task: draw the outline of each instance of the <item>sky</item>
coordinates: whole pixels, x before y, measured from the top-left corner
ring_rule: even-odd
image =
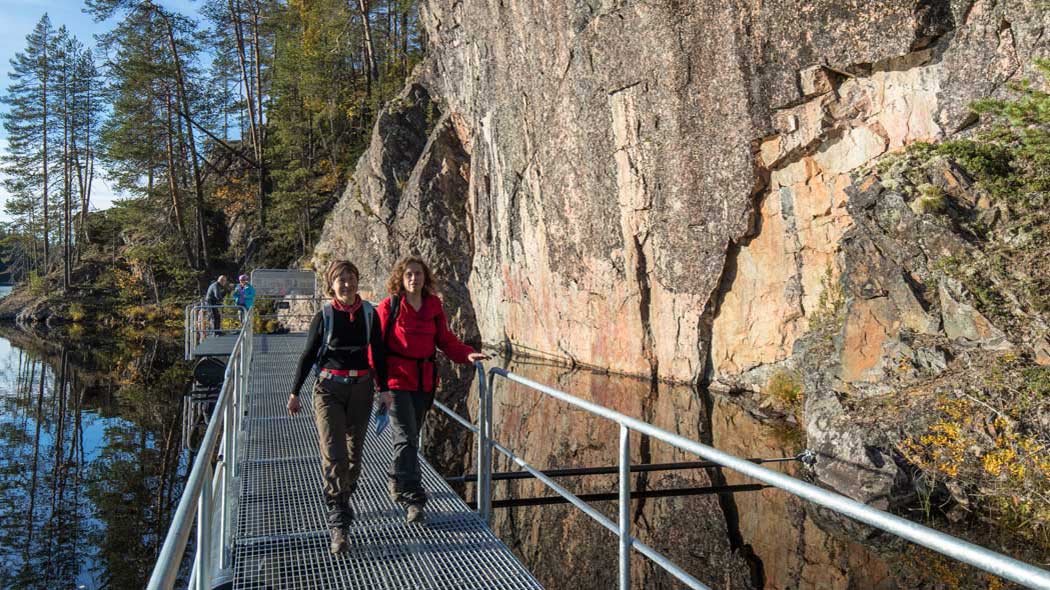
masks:
[[[44,13],[48,14],[55,29],[63,25],[86,46],[94,47],[94,34],[106,31],[113,26],[113,21],[96,23],[91,16],[83,12],[84,0],[0,0],[0,70],[0,93],[5,94],[9,82],[10,61],[17,52],[25,51],[26,38]],[[92,209],[104,209],[109,207],[115,198],[121,198],[110,187],[103,174],[96,177],[92,192]],[[158,4],[198,20],[199,4],[191,0],[161,0]],[[0,220],[9,219],[3,212],[3,205],[8,195],[5,189],[0,185]],[[7,144],[6,133],[0,125],[0,150],[5,151]],[[6,106],[0,105],[0,111],[6,110]]]

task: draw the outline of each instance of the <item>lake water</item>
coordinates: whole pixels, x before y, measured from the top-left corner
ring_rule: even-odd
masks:
[[[632,502],[632,526],[636,536],[712,588],[843,588],[885,590],[896,588],[882,559],[863,546],[825,534],[810,518],[800,500],[770,487],[761,491],[639,499]],[[743,457],[775,459],[795,456],[800,449],[798,437],[787,426],[761,423],[730,400],[702,395],[690,387],[662,384],[524,359],[508,361],[508,370],[675,433]],[[617,537],[570,504],[494,509],[493,527],[500,536],[514,550],[547,589],[605,589],[617,587]],[[617,466],[619,425],[498,377],[493,390],[494,437],[525,460],[540,469]],[[632,490],[667,490],[756,483],[726,469],[694,469],[633,474]],[[632,463],[664,463],[700,460],[666,444],[631,433]],[[638,553],[632,561],[634,588],[678,588],[682,585]],[[556,495],[535,479],[494,482],[493,499],[546,497]],[[612,474],[561,478],[557,481],[575,494],[617,492],[618,477]],[[591,504],[615,522],[617,502],[610,501]],[[768,464],[770,468],[798,475],[803,468],[798,462]],[[500,455],[495,471],[521,470]]]
[[[181,344],[176,338],[153,336],[129,337],[120,342],[68,340],[65,345],[30,337],[9,329],[0,331],[0,587],[24,589],[85,588],[139,589],[144,587],[182,488],[187,462],[180,447],[181,391],[187,373],[179,360]]]

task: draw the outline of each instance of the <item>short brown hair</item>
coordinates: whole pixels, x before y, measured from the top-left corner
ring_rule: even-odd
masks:
[[[422,292],[423,296],[438,295],[438,289],[436,280],[428,266],[421,258],[413,256],[409,256],[401,259],[392,270],[388,278],[386,285],[388,293],[392,296],[404,293],[403,282],[403,277],[408,265],[414,263],[420,265],[424,274],[425,280]]]
[[[333,283],[339,278],[344,271],[348,271],[354,275],[360,281],[360,274],[356,266],[348,260],[335,260],[330,263],[324,274],[325,283],[324,286],[324,293],[328,296],[334,296],[334,291],[332,288]]]

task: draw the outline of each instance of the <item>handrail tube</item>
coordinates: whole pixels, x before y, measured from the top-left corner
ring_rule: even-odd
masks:
[[[183,313],[184,311],[184,360],[190,360],[191,357],[189,343],[189,335],[192,328],[190,321],[190,308],[193,304],[187,304],[184,308]]]
[[[491,483],[492,461],[491,455],[492,425],[492,417],[491,396],[488,390],[484,366],[480,361],[475,361],[479,382],[479,409],[478,428],[479,426],[477,469],[479,481],[476,487],[477,506],[483,521],[488,524],[491,519]]]
[[[203,485],[204,461],[195,461],[174,516],[157,561],[157,565],[165,564],[162,568],[155,568],[147,586],[148,590],[164,590],[173,586],[181,558],[176,562],[175,558],[176,554],[181,555],[185,549],[194,521],[194,513]],[[211,422],[198,452],[198,457],[210,452],[215,442],[217,430],[213,431]],[[216,407],[220,406],[228,390],[224,388]]]
[[[471,424],[460,416],[450,408],[449,408],[442,403],[435,400],[434,405],[437,408],[442,411],[461,425],[473,433],[478,434],[479,430],[475,425]]]
[[[631,473],[704,469],[720,466],[716,463],[709,461],[694,461],[692,462],[658,463],[646,464],[631,464],[630,469]],[[544,473],[551,477],[572,477],[592,475],[614,475],[618,473],[619,466],[593,467],[545,469]],[[531,479],[531,474],[525,472],[495,472],[490,475],[491,481],[506,480]],[[445,477],[445,481],[470,483],[477,482],[477,473],[469,473],[465,475]],[[749,458],[748,460],[759,464],[768,462],[777,463],[795,460],[795,458],[789,457],[768,460],[764,459]],[[466,422],[461,420],[461,425]]]
[[[674,498],[692,496],[729,494],[743,492],[761,491],[772,487],[767,484],[759,483],[746,484],[656,489],[635,490],[630,492],[630,499],[667,498]],[[569,503],[564,497],[556,495],[492,500],[493,508],[507,508],[527,506],[542,506]],[[576,496],[586,502],[609,502],[618,500],[619,492],[609,492],[581,493]],[[467,505],[472,509],[476,509],[476,503],[468,500]]]
[[[147,587],[150,590],[166,590],[172,587],[193,525],[194,510],[202,493],[202,487],[206,484],[205,477],[210,467],[211,456],[217,444],[221,421],[217,418],[233,392],[233,382],[229,379],[232,369],[228,364],[224,377],[224,382],[194,462],[181,498],[176,510]],[[234,354],[243,345],[244,333],[243,329],[234,346]]]
[[[618,503],[619,537],[619,581],[621,590],[630,590],[630,552],[633,539],[631,535],[630,504],[631,491],[630,478],[630,430],[622,424],[619,430],[619,496]]]
[[[871,507],[850,498],[760,466],[598,405],[581,399],[497,367],[489,369],[489,376],[496,374],[549,395],[560,400],[616,422],[627,427],[779,488],[864,523],[883,530],[998,576],[1029,587],[1050,590],[1050,572],[897,516]]]
[[[491,445],[504,454],[514,463],[533,474],[535,477],[615,535],[619,533],[618,525],[574,494],[570,492],[552,479],[545,476],[543,472],[533,467],[507,448],[494,441],[490,441]],[[676,566],[666,558],[653,550],[649,549],[651,559],[669,571],[679,572],[676,577],[687,584],[694,590],[711,590],[706,585]],[[640,550],[647,546],[635,539],[631,539],[632,545]]]
[[[213,470],[210,460],[205,462],[204,478],[206,482],[201,491],[200,498],[197,505],[197,552],[201,558],[197,562],[198,569],[196,577],[197,583],[197,590],[210,590],[211,570],[211,555],[212,551],[211,542],[211,504],[213,493]]]

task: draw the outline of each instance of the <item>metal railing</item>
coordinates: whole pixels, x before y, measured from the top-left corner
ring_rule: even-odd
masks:
[[[864,504],[849,498],[710,447],[497,367],[486,372],[482,362],[474,362],[478,375],[479,410],[477,424],[470,423],[442,404],[436,403],[438,408],[477,435],[477,506],[480,516],[487,522],[491,521],[492,449],[495,449],[588,515],[618,537],[619,561],[619,589],[624,590],[630,588],[630,552],[637,550],[689,587],[698,590],[710,590],[705,585],[649,546],[631,535],[630,506],[630,435],[632,431],[643,434],[714,463],[733,470],[839,513],[1000,577],[1029,587],[1050,590],[1050,572]],[[493,439],[491,384],[496,375],[619,424],[619,501],[617,523],[611,520]]]
[[[150,590],[171,589],[175,583],[191,532],[196,521],[196,552],[192,567],[189,587],[193,590],[211,590],[211,582],[216,571],[228,570],[232,564],[231,542],[233,517],[229,491],[236,489],[238,441],[251,363],[253,330],[251,321],[245,321],[242,326],[226,366],[223,384],[170,527],[148,584]],[[213,554],[218,548],[218,563],[213,563]]]
[[[228,332],[240,331],[246,323],[250,323],[250,312],[241,306],[233,305],[210,305],[198,302],[185,305],[184,310],[184,360],[191,360],[198,345],[210,335]],[[231,311],[235,313],[240,326],[229,330],[221,328],[221,322],[224,316],[228,317]],[[220,315],[220,328],[212,328],[212,311],[218,311]]]

